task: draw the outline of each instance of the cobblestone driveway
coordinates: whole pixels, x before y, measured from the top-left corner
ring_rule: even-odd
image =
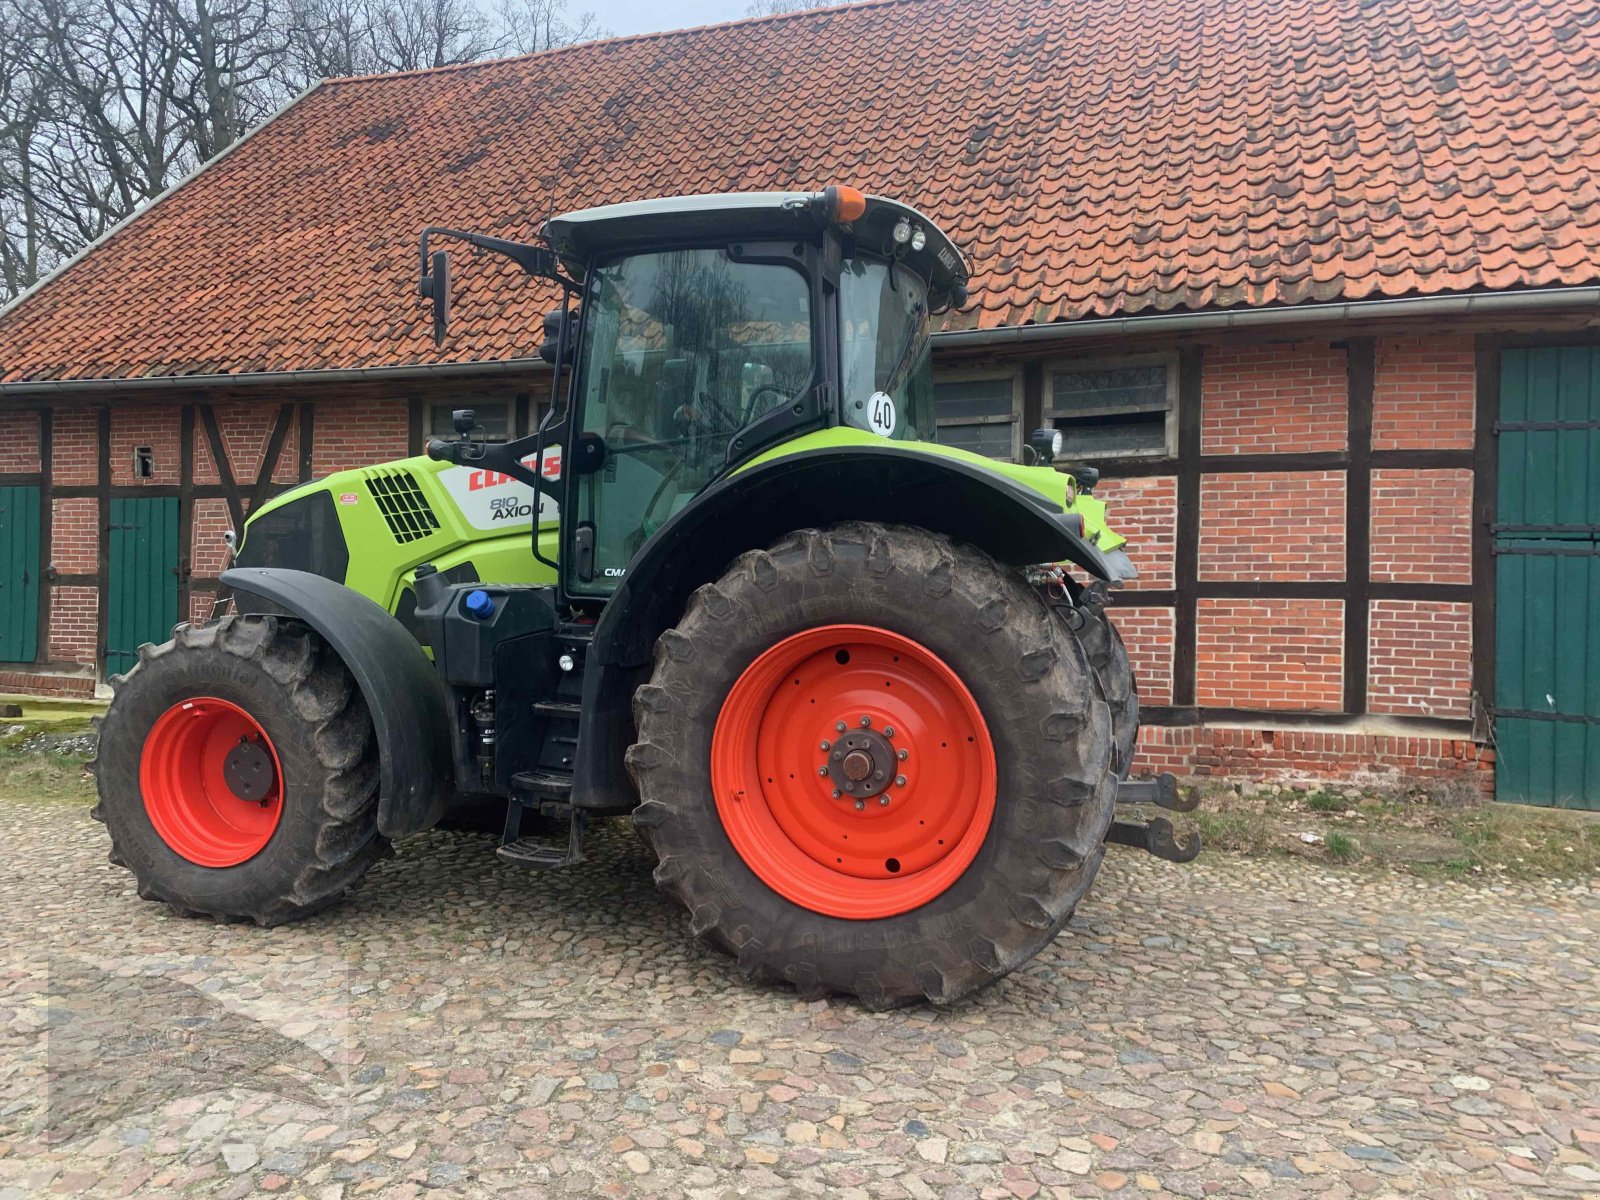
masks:
[[[779,1196],[1418,1195],[1445,1197],[1600,1194],[1600,906],[1587,888],[1489,890],[1215,857],[1183,869],[1115,850],[1070,931],[1030,966],[957,1011],[878,1014],[742,985],[722,959],[696,947],[649,882],[645,854],[625,828],[602,836],[588,865],[542,877],[497,864],[482,836],[438,833],[406,844],[345,907],[308,923],[269,931],[178,920],[134,898],[127,874],[105,865],[102,832],[76,807],[4,804],[0,820],[0,1200],[55,1194],[371,1195],[767,1194]]]

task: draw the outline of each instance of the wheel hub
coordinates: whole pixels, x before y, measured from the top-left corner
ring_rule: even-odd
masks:
[[[276,774],[271,755],[261,741],[244,738],[229,752],[223,762],[223,778],[233,794],[241,800],[249,802],[260,802],[276,789]]]
[[[844,798],[870,799],[886,791],[895,782],[897,765],[896,750],[888,735],[890,727],[881,733],[871,728],[858,728],[842,735],[823,752],[823,765],[834,788]]]

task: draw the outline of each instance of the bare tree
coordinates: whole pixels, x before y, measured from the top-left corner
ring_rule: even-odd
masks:
[[[246,133],[287,100],[320,78],[435,67],[498,55],[542,50],[604,35],[593,13],[569,14],[567,0],[0,0],[0,301],[9,298]]]
[[[826,7],[858,2],[860,0],[751,0],[746,9],[746,15],[753,17],[779,14],[796,11]]]

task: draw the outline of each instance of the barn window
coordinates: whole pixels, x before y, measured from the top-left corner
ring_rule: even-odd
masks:
[[[1102,363],[1057,363],[1049,373],[1046,395],[1046,422],[1064,432],[1064,458],[1069,460],[1151,456],[1164,457],[1174,454],[1176,371],[1172,358],[1134,358]]]
[[[936,376],[934,383],[934,400],[938,442],[1002,460],[1014,461],[1018,453],[1017,414],[1019,406],[1017,373],[946,373]]]

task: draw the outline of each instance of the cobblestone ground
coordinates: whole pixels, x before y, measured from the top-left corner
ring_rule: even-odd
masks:
[[[698,947],[649,882],[646,854],[625,827],[601,834],[586,866],[537,876],[497,863],[483,836],[438,833],[405,844],[342,909],[275,931],[180,920],[136,898],[126,873],[105,864],[103,831],[75,807],[6,803],[0,813],[0,1200],[52,1195],[559,1196],[594,1193],[656,1196],[1415,1195],[1446,1197],[1600,1194],[1600,905],[1588,887],[1479,888],[1212,856],[1182,869],[1116,849],[1068,933],[1025,969],[957,1010],[866,1014],[847,1002],[800,1003],[788,992],[746,987],[722,959]]]

